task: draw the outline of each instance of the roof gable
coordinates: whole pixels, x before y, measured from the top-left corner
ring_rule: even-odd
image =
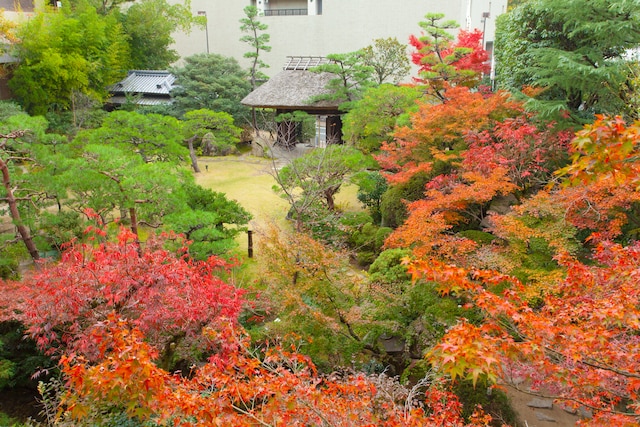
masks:
[[[309,71],[312,67],[329,62],[323,57],[289,57],[288,61],[283,70],[246,96],[240,103],[251,107],[309,111],[324,110],[337,111],[342,101],[338,100],[311,101],[315,96],[331,94],[331,90],[327,89],[327,83],[338,76],[331,73]]]
[[[127,77],[121,81],[109,87],[108,90],[114,94],[138,94],[159,96],[164,95],[168,97],[176,79],[169,71],[141,70],[133,70],[128,72]]]

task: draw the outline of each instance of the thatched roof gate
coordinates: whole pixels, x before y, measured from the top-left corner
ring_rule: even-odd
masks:
[[[330,93],[326,86],[331,79],[337,78],[335,74],[325,72],[317,73],[309,69],[329,61],[324,57],[288,57],[288,61],[282,71],[254,90],[240,102],[248,107],[275,109],[277,114],[299,111],[303,111],[309,114],[327,116],[327,140],[336,140],[340,141],[342,137],[339,105],[341,102],[337,100],[331,100],[311,101],[319,95],[325,95]],[[284,145],[289,145],[290,141],[283,126],[278,125],[278,142]],[[283,125],[289,127],[290,123]]]

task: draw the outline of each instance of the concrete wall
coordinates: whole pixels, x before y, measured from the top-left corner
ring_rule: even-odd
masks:
[[[355,0],[314,0],[322,2],[322,14],[301,16],[261,16],[260,21],[270,26],[266,32],[271,36],[271,52],[264,53],[261,59],[271,66],[264,72],[271,76],[279,72],[287,56],[305,55],[322,56],[333,53],[344,53],[357,50],[372,44],[373,40],[380,38],[395,37],[402,43],[407,43],[410,35],[419,35],[421,30],[418,24],[428,12],[444,13],[447,19],[456,20],[464,29],[485,28],[485,41],[493,41],[495,31],[495,18],[506,10],[507,0]],[[252,0],[192,0],[193,14],[203,10],[207,15],[210,52],[235,57],[246,67],[249,63],[241,57],[249,50],[249,45],[238,41],[241,36],[239,20],[244,17],[243,8],[251,4]],[[182,57],[206,52],[206,33],[204,29],[195,29],[189,34],[175,34],[175,47]],[[276,8],[289,7],[294,8],[311,6],[311,0],[270,0],[269,4],[263,6]],[[490,17],[482,18],[487,11]]]

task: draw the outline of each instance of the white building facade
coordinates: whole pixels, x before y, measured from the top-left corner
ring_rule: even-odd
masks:
[[[281,70],[287,56],[324,56],[335,53],[347,53],[371,45],[375,39],[393,37],[408,45],[409,36],[422,34],[419,24],[427,13],[445,13],[445,19],[458,21],[461,29],[472,30],[476,28],[485,31],[484,43],[489,51],[493,45],[496,17],[506,11],[507,0],[196,0],[192,0],[193,13],[207,16],[207,25],[205,29],[195,29],[189,34],[175,34],[175,48],[182,57],[208,52],[236,58],[244,67],[250,64],[242,55],[251,49],[248,44],[238,41],[244,35],[240,30],[240,20],[245,16],[243,10],[247,5],[255,5],[261,13],[259,20],[268,26],[266,33],[270,34],[272,51],[261,53],[261,59],[271,67],[262,71],[271,77]]]

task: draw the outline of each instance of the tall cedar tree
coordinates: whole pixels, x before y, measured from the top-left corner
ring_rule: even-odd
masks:
[[[637,105],[635,110],[629,106],[634,95],[632,65],[634,61],[628,54],[628,49],[635,49],[640,43],[640,15],[637,1],[620,0],[569,0],[560,2],[552,0],[529,0],[498,19],[496,37],[496,69],[498,86],[513,91],[520,91],[526,85],[545,89],[530,101],[530,107],[551,116],[562,116],[568,113],[574,122],[592,121],[595,114],[624,114],[634,119],[638,118]]]

